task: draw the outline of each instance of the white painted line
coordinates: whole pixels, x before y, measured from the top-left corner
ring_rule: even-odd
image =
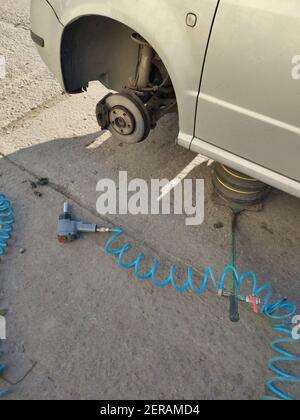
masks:
[[[99,147],[104,144],[104,143],[112,138],[112,134],[109,131],[105,130],[103,131],[102,131],[97,139],[86,147],[88,149],[95,149]]]
[[[199,154],[190,164],[169,183],[162,189],[162,192],[158,200],[159,201],[160,201],[167,195],[189,175],[195,168],[200,166],[205,163],[209,162],[209,158]]]

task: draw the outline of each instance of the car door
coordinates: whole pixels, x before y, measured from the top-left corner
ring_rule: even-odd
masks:
[[[299,66],[300,44],[300,0],[221,0],[219,6],[210,41],[200,91],[196,119],[195,136],[213,145],[300,182],[300,75]]]

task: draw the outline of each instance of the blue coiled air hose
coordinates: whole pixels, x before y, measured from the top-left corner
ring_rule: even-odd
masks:
[[[10,239],[13,228],[14,220],[14,214],[13,209],[10,202],[3,193],[0,193],[0,255],[6,254],[4,253],[8,245],[8,240]]]
[[[125,256],[133,249],[133,245],[126,243],[118,249],[113,248],[113,243],[118,243],[124,235],[123,229],[112,229],[113,235],[106,244],[105,251],[109,254],[118,257],[118,263],[121,268],[128,270],[133,269],[136,277],[139,281],[151,280],[153,285],[161,288],[170,285],[179,293],[183,293],[189,290],[193,292],[196,296],[202,295],[208,288],[210,284],[218,291],[223,290],[228,286],[228,289],[233,289],[228,284],[234,281],[236,291],[240,293],[244,284],[249,281],[252,282],[252,296],[261,299],[262,303],[262,307],[261,312],[277,324],[271,327],[277,332],[283,333],[286,337],[275,340],[272,344],[272,348],[280,357],[269,360],[269,367],[276,376],[270,379],[266,385],[268,390],[273,396],[268,396],[263,399],[274,400],[274,399],[285,400],[293,400],[293,398],[279,389],[278,385],[287,383],[290,384],[300,384],[300,377],[287,372],[281,366],[287,362],[300,363],[300,356],[285,350],[282,346],[287,344],[295,346],[299,350],[299,341],[293,339],[292,334],[292,320],[297,311],[296,306],[292,303],[284,299],[272,302],[273,290],[269,283],[259,287],[256,275],[252,272],[247,272],[241,275],[238,272],[235,266],[231,265],[227,266],[224,270],[220,281],[218,281],[213,269],[209,267],[205,270],[201,287],[196,287],[195,282],[195,270],[191,267],[188,268],[188,272],[187,279],[183,285],[179,286],[175,278],[177,271],[176,265],[172,265],[170,269],[170,273],[166,279],[158,279],[159,260],[154,260],[151,268],[149,272],[142,272],[142,264],[146,258],[144,254],[140,253],[137,258],[130,262],[124,263]]]
[[[124,258],[134,247],[129,243],[125,243],[120,249],[112,249],[112,245],[123,237],[124,233],[122,229],[112,229],[113,235],[106,244],[105,249],[107,253],[118,257],[118,262],[120,267],[127,270],[134,269],[136,277],[139,281],[144,281],[150,279],[153,285],[161,288],[170,285],[179,293],[183,293],[190,290],[198,297],[205,292],[210,284],[217,290],[224,290],[228,283],[234,281],[236,291],[240,294],[243,284],[248,280],[252,281],[252,294],[254,297],[261,298],[263,303],[261,312],[273,321],[277,322],[272,326],[275,331],[284,334],[286,338],[279,338],[272,343],[272,349],[280,356],[269,361],[269,367],[276,376],[270,379],[267,383],[267,387],[274,397],[265,397],[265,399],[271,399],[292,400],[292,397],[278,389],[278,384],[300,384],[300,376],[292,374],[284,370],[279,365],[292,362],[296,363],[300,363],[300,356],[283,349],[283,345],[290,345],[299,346],[299,341],[293,339],[292,334],[292,320],[297,311],[295,305],[285,299],[272,302],[273,291],[272,287],[269,283],[259,287],[256,275],[252,272],[247,272],[242,275],[239,274],[235,266],[231,265],[227,266],[224,270],[220,281],[218,281],[213,269],[209,267],[205,270],[201,288],[195,286],[195,272],[193,268],[189,266],[187,280],[183,285],[179,286],[175,278],[177,271],[175,264],[171,266],[169,275],[166,279],[160,280],[158,278],[159,260],[154,260],[150,271],[146,273],[141,273],[141,265],[145,259],[145,255],[141,252],[137,258],[129,263],[124,263]],[[14,213],[10,202],[4,194],[0,193],[0,255],[4,255],[13,229],[14,219]],[[0,391],[0,397],[5,397],[11,390]],[[0,363],[0,374],[4,371],[5,365]],[[4,355],[1,351],[0,358]]]
[[[11,203],[3,193],[0,193],[0,256],[4,255],[8,246],[8,242],[10,238],[13,229],[14,219],[14,213],[12,208]],[[7,396],[12,390],[7,390],[1,391],[0,389],[0,398]],[[1,362],[0,367],[0,376],[6,368],[6,365]],[[0,351],[0,358],[4,357],[4,352]],[[1,346],[1,339],[0,344]]]

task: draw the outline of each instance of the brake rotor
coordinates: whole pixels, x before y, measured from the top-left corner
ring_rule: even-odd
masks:
[[[108,129],[112,133],[114,137],[123,142],[130,144],[138,143],[146,139],[150,133],[151,125],[151,120],[148,112],[143,103],[135,94],[127,93],[108,94],[97,106],[97,110],[96,110],[98,122],[102,129]]]

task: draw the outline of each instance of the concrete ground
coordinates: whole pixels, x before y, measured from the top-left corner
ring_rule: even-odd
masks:
[[[200,272],[210,264],[219,275],[228,262],[229,216],[227,209],[215,205],[212,201],[208,167],[197,168],[191,175],[206,180],[205,224],[198,227],[185,227],[185,216],[110,216],[102,219],[96,212],[96,183],[103,178],[118,179],[119,170],[127,170],[130,178],[163,178],[172,179],[196,156],[174,145],[178,124],[174,115],[164,118],[145,143],[129,147],[112,140],[96,147],[101,134],[95,120],[94,109],[97,102],[106,92],[101,86],[93,83],[87,93],[72,97],[62,94],[61,89],[40,60],[30,40],[29,27],[29,0],[2,1],[0,5],[0,53],[7,58],[7,78],[0,81],[0,189],[10,197],[15,209],[16,223],[9,253],[1,263],[1,307],[7,308],[8,339],[5,344],[8,368],[0,385],[17,384],[11,399],[259,399],[265,392],[264,382],[272,376],[268,368],[268,359],[273,355],[270,344],[274,337],[270,322],[262,316],[253,314],[250,308],[241,305],[241,323],[232,325],[228,318],[228,302],[217,297],[213,290],[201,298],[188,294],[179,295],[170,288],[155,289],[148,283],[140,284],[131,273],[120,269],[113,257],[106,255],[103,248],[109,236],[90,236],[70,245],[60,246],[56,238],[56,225],[64,200],[69,199],[77,216],[87,220],[125,229],[127,238],[136,244],[137,252],[142,250],[149,256],[160,256],[162,274],[175,261],[183,273],[190,263]],[[273,191],[262,213],[245,213],[240,218],[238,229],[238,266],[240,271],[255,270],[261,283],[272,282],[277,293],[300,302],[299,281],[300,201],[281,192]],[[49,177],[50,185],[38,188],[41,196],[37,196],[30,183],[41,177]],[[299,397],[299,389],[293,392]]]

